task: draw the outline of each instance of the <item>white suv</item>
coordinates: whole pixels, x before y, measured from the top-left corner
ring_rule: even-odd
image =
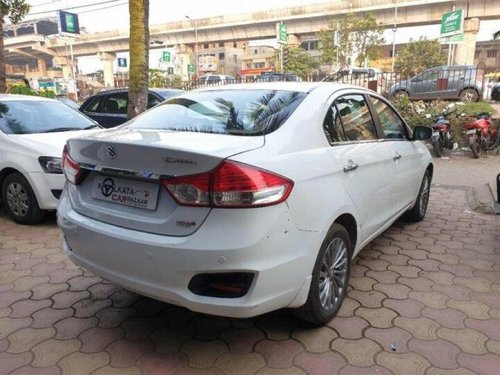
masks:
[[[419,127],[412,133],[398,113],[384,98],[366,89],[329,83],[274,82],[227,86],[193,91],[167,101],[131,121],[119,129],[68,141],[63,160],[63,167],[68,181],[58,207],[58,222],[64,233],[64,250],[73,261],[114,282],[142,294],[204,313],[236,317],[248,317],[285,307],[294,308],[303,319],[320,324],[329,321],[338,310],[346,293],[351,258],[403,214],[410,220],[422,220],[426,212],[433,167],[429,150],[418,140],[430,137],[432,129]]]

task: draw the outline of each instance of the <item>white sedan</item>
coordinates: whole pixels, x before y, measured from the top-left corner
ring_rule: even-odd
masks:
[[[15,221],[22,224],[32,224],[42,219],[47,210],[55,210],[65,182],[61,167],[61,156],[65,142],[72,136],[81,136],[89,131],[83,130],[98,127],[95,122],[59,101],[40,97],[2,94],[0,98],[0,184],[1,198],[5,212]]]
[[[204,313],[235,317],[250,317],[284,307],[293,308],[301,318],[323,325],[334,316],[345,297],[351,259],[366,245],[402,215],[413,221],[423,220],[426,212],[433,169],[431,155],[421,140],[430,138],[431,128],[417,127],[412,133],[402,118],[386,100],[372,91],[340,84],[283,82],[234,85],[194,91],[167,101],[118,128],[68,141],[63,158],[63,168],[68,181],[58,205],[58,222],[64,233],[64,251],[75,262],[112,281],[138,293]]]

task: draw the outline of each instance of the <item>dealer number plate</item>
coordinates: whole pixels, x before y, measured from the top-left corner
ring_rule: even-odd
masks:
[[[157,203],[159,185],[155,183],[137,181],[105,176],[100,176],[95,179],[92,190],[92,197],[95,199],[132,207],[150,210],[155,210]]]

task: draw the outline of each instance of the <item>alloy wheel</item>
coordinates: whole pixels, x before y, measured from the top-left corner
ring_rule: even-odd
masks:
[[[347,275],[348,259],[348,251],[347,246],[343,239],[337,237],[332,240],[324,254],[319,275],[319,286],[320,302],[323,308],[328,311],[335,309],[335,311],[342,301],[345,292]]]
[[[7,187],[6,196],[8,205],[13,214],[19,217],[24,217],[27,215],[29,208],[29,204],[28,195],[25,189],[21,184],[16,182],[11,182]]]

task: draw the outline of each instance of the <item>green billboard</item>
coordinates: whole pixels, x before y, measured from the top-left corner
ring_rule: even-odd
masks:
[[[58,25],[59,27],[59,33],[66,34],[80,34],[78,15],[76,14],[64,11],[59,11]]]
[[[441,25],[441,36],[449,36],[462,33],[463,29],[463,13],[462,9],[458,9],[451,12],[444,13],[442,16]]]
[[[283,23],[279,22],[281,23],[277,23],[277,40],[279,44],[287,44],[288,36],[287,29],[287,25]]]
[[[162,54],[162,61],[167,63],[171,61],[171,52],[169,51],[163,51]]]

